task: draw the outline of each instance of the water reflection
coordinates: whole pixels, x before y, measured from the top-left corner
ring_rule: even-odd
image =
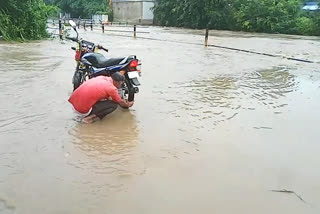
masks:
[[[131,151],[131,149],[135,146],[137,142],[138,132],[138,128],[135,116],[132,112],[125,110],[119,109],[113,113],[105,118],[101,121],[91,124],[78,124],[74,129],[72,134],[75,138],[74,142],[78,147],[80,149],[85,152],[89,155],[116,155],[125,154]]]
[[[82,155],[76,156],[71,155],[68,163],[77,168],[90,170],[96,174],[124,174],[137,173],[135,172],[131,172],[129,167],[134,161],[132,162],[133,150],[137,143],[139,131],[135,116],[131,111],[125,110],[118,108],[116,111],[102,120],[92,124],[83,124],[79,123],[70,133],[74,137],[73,142],[75,146],[76,150],[80,150],[83,155],[87,157],[87,158],[82,157]]]

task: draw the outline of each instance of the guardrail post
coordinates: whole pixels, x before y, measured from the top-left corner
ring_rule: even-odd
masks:
[[[209,46],[208,45],[208,38],[209,34],[209,30],[207,27],[205,35],[205,47]]]
[[[136,25],[134,25],[134,38],[136,38]]]
[[[61,41],[62,39],[62,23],[60,18],[59,20],[59,35]]]
[[[86,21],[84,21],[84,30],[86,30]]]
[[[92,19],[90,24],[91,32],[93,30],[93,26]]]

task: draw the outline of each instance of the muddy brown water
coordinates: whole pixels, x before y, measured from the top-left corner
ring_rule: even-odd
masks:
[[[319,64],[309,64],[268,57],[193,45],[116,36],[114,32],[103,35],[98,29],[92,32],[79,30],[83,38],[102,44],[110,49],[106,56],[123,56],[135,53],[142,61],[142,85],[134,106],[130,111],[119,109],[102,121],[89,125],[78,123],[67,100],[72,91],[71,80],[75,65],[73,58],[72,43],[67,41],[50,40],[26,43],[0,43],[0,58],[2,62],[0,69],[1,98],[0,113],[0,213],[45,214],[126,213],[276,213],[320,213],[320,173],[319,168],[320,134],[319,130],[320,112],[320,81]],[[214,44],[303,58],[318,62],[320,43],[317,37],[303,37],[269,36],[223,32],[214,32],[209,41]],[[203,43],[203,36],[196,31],[150,27],[143,30],[150,31],[144,37]],[[283,189],[294,191],[307,202],[303,203],[296,195],[269,191]]]

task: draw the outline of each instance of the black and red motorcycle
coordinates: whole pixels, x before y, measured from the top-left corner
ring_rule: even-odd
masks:
[[[73,86],[73,90],[77,89],[83,82],[91,78],[102,75],[105,76],[111,76],[113,73],[118,72],[122,73],[125,77],[125,81],[120,90],[121,96],[129,101],[133,101],[135,94],[139,92],[140,83],[138,79],[141,75],[141,64],[135,55],[131,55],[126,57],[112,58],[105,58],[102,54],[98,53],[98,50],[103,50],[107,52],[109,50],[104,47],[82,39],[79,39],[79,35],[76,28],[76,24],[71,20],[69,22],[72,27],[77,34],[76,38],[66,37],[68,39],[72,41],[76,42],[76,47],[71,47],[75,52],[76,69],[72,79]]]

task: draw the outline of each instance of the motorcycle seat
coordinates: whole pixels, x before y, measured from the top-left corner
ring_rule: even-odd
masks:
[[[105,58],[102,54],[94,53],[88,53],[83,56],[84,59],[85,57],[85,60],[89,61],[92,65],[93,66],[97,68],[105,68],[114,65],[118,65],[122,61],[126,58],[125,57],[115,58],[108,58],[110,59]]]

